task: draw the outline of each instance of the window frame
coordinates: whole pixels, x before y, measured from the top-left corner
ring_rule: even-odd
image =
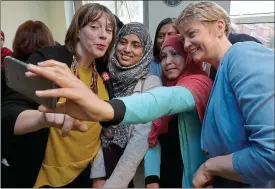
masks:
[[[231,20],[232,23],[237,24],[250,24],[267,23],[274,23],[274,13],[268,13],[264,14],[251,14],[234,16],[232,15],[230,16]]]
[[[142,0],[143,6],[143,23],[147,28],[149,25],[148,10],[149,4],[148,6],[148,1],[146,1]],[[83,1],[82,0],[80,1],[74,0],[74,4],[75,10],[76,10],[83,5]],[[117,11],[116,9],[114,14],[117,15],[117,14],[116,10]]]

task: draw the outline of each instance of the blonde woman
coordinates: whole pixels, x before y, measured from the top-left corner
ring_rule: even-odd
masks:
[[[274,180],[275,170],[274,166],[275,160],[275,148],[274,143],[275,139],[274,120],[274,70],[274,52],[255,42],[245,42],[232,45],[227,38],[230,26],[230,18],[224,9],[212,2],[191,3],[183,10],[175,22],[184,43],[184,48],[191,56],[195,63],[207,62],[214,66],[218,71],[209,100],[203,122],[201,140],[201,147],[208,159],[194,174],[193,183],[194,187],[203,187],[211,184],[215,187],[248,187],[265,186],[268,181]],[[53,69],[50,62],[45,62],[43,67],[35,66],[29,66],[29,70],[44,76],[56,82],[67,90],[57,89],[49,91],[41,91],[36,94],[41,97],[64,96],[72,100],[76,104],[68,103],[61,104],[54,110],[50,110],[44,107],[39,107],[42,112],[64,112],[64,108],[81,107],[85,113],[80,116],[71,111],[66,111],[69,115],[82,119],[108,121],[108,123],[124,124],[146,122],[167,114],[178,113],[189,107],[185,102],[186,94],[183,87],[161,87],[142,94],[117,99],[107,102],[100,100],[83,86],[69,85],[67,80],[68,74],[66,70],[62,71],[62,77],[57,77],[46,71]],[[71,82],[77,80],[74,76],[69,76]],[[60,64],[56,63],[54,69],[59,70]]]

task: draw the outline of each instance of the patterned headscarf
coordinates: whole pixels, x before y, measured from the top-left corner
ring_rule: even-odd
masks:
[[[127,24],[123,26],[117,36],[113,50],[110,58],[109,65],[109,69],[112,80],[113,80],[114,94],[115,97],[121,97],[128,96],[134,93],[134,89],[139,80],[149,72],[149,66],[153,58],[153,46],[149,31],[143,24],[137,22],[133,22]],[[117,58],[116,53],[117,46],[121,38],[130,34],[134,34],[138,36],[140,40],[143,49],[143,53],[141,59],[135,64],[129,67],[121,66]],[[121,126],[115,126],[104,128],[101,136],[103,149],[108,149],[111,143],[115,144],[123,148],[127,145],[128,139],[129,125],[125,125]]]
[[[113,81],[114,93],[114,97],[119,97],[128,96],[132,94],[135,87],[139,79],[146,75],[149,71],[149,65],[153,58],[153,46],[149,31],[143,24],[137,22],[133,22],[127,24],[122,27],[118,35],[110,58],[109,65],[109,70]],[[140,60],[135,64],[129,67],[125,67],[121,66],[118,60],[117,61],[116,51],[118,43],[121,39],[123,37],[130,34],[134,34],[138,36],[141,42],[143,49],[143,54]]]

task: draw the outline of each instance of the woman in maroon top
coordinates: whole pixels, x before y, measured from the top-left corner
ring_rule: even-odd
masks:
[[[5,47],[3,47],[4,45],[5,39],[5,35],[3,31],[1,31],[1,67],[4,67],[4,59],[6,56],[10,56],[12,53],[12,52],[9,48]]]

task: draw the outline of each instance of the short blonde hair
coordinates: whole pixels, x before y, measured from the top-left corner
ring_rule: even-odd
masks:
[[[192,3],[190,4],[185,8],[183,10],[175,21],[175,26],[179,31],[179,28],[184,27],[184,25],[187,21],[194,20],[198,20],[202,22],[203,23],[207,23],[214,22],[220,19],[222,19],[225,23],[225,34],[227,38],[230,33],[230,22],[231,24],[230,18],[226,11],[221,7],[215,3],[213,2],[199,2],[197,3]]]

